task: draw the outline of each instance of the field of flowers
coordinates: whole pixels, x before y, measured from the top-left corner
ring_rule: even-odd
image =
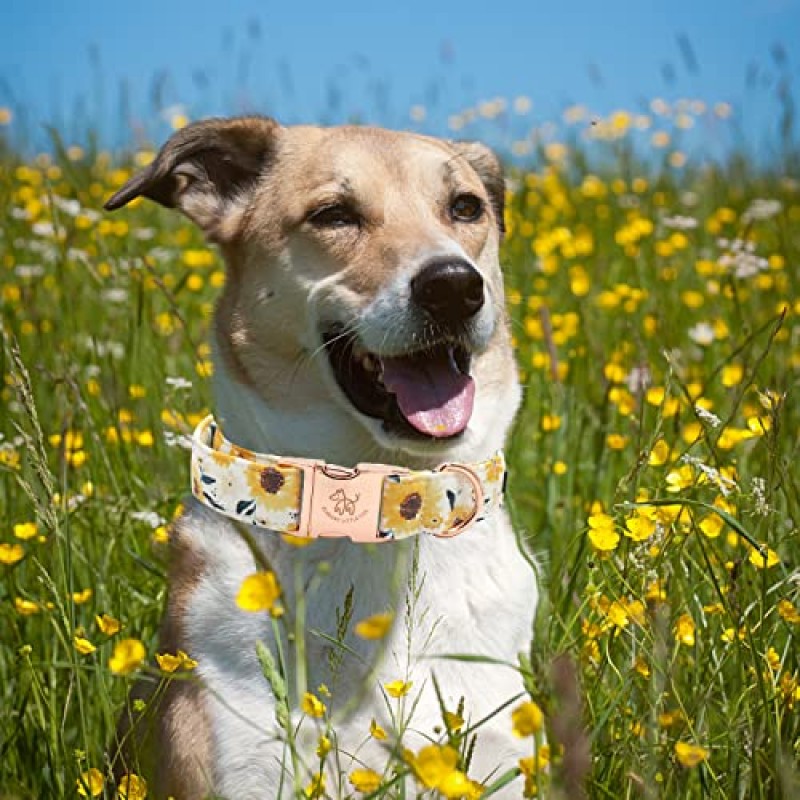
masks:
[[[600,798],[788,798],[800,796],[800,535],[800,403],[800,184],[791,152],[771,170],[734,156],[722,166],[695,160],[679,147],[681,132],[708,117],[724,118],[730,110],[696,101],[671,105],[661,101],[646,114],[619,112],[590,126],[585,111],[571,108],[545,143],[518,142],[511,150],[529,165],[510,168],[503,265],[526,398],[510,448],[510,499],[517,526],[542,564],[542,602],[531,652],[521,659],[530,699],[507,710],[509,736],[531,736],[531,757],[512,765],[520,796],[562,798]],[[225,280],[222,262],[187,221],[145,202],[112,217],[101,212],[102,202],[154,153],[114,154],[58,144],[51,154],[23,160],[2,137],[15,120],[0,112],[0,304],[3,344],[0,368],[0,799],[111,796],[106,747],[130,683],[143,672],[161,681],[192,669],[190,657],[155,652],[155,635],[164,601],[166,542],[186,489],[185,436],[211,406],[208,324],[215,296]],[[489,797],[468,773],[454,716],[442,741],[394,763],[362,769],[342,779],[352,797]],[[325,721],[325,696],[308,694],[303,711]],[[335,796],[309,775],[302,796]],[[126,796],[145,798],[144,782],[131,776]],[[404,794],[393,774],[410,769],[415,774]]]

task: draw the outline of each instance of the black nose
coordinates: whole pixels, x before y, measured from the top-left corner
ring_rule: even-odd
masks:
[[[483,280],[479,272],[467,262],[457,259],[450,260],[436,260],[426,265],[411,281],[411,294],[414,301],[437,320],[453,322],[464,322],[478,312],[484,303],[484,293]]]

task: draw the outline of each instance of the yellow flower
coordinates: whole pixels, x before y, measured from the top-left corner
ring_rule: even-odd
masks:
[[[24,548],[21,545],[17,544],[0,543],[0,563],[8,565],[12,565],[17,563],[23,559],[25,554]]]
[[[610,433],[606,438],[606,442],[609,448],[616,451],[623,450],[628,441],[627,437],[618,433]]]
[[[75,649],[82,655],[87,655],[96,651],[96,647],[86,638],[76,635],[73,639]]]
[[[41,612],[41,606],[37,603],[17,596],[14,601],[15,609],[20,616],[29,616]]]
[[[561,426],[561,418],[557,415],[544,414],[541,419],[540,426],[543,431],[548,432],[558,430]]]
[[[443,713],[444,720],[449,730],[457,733],[463,728],[465,721],[458,713],[452,712],[445,710]]]
[[[442,779],[438,786],[439,793],[446,798],[454,800],[462,800],[466,798],[469,800],[480,798],[483,794],[483,787],[475,782],[470,780],[466,774],[459,770],[453,770]]]
[[[87,588],[81,591],[72,593],[72,598],[73,602],[77,605],[83,604],[89,601],[93,594],[93,590],[91,588]]]
[[[637,542],[643,541],[651,537],[656,529],[656,521],[645,515],[636,513],[633,517],[626,520],[625,525],[626,526],[625,535],[633,540]]]
[[[246,577],[242,583],[236,598],[237,605],[243,610],[252,612],[271,611],[280,595],[280,588],[273,572],[257,572]]]
[[[782,619],[792,624],[800,624],[800,611],[794,606],[792,602],[786,599],[778,601],[777,608],[778,612]]]
[[[742,366],[738,364],[730,364],[723,367],[721,374],[721,381],[724,387],[730,388],[739,384],[742,380],[744,375],[744,371]]]
[[[738,444],[755,437],[751,430],[745,428],[727,427],[722,432],[717,441],[718,446],[722,449],[726,450],[730,450]]]
[[[387,736],[386,731],[379,725],[375,719],[372,719],[370,725],[370,735],[377,740],[386,740]]]
[[[701,520],[698,526],[704,535],[711,539],[717,538],[725,524],[721,517],[716,514],[709,514]]]
[[[543,714],[540,707],[534,701],[526,701],[515,708],[512,712],[512,732],[516,737],[521,738],[532,736],[539,732],[542,728],[543,724]]]
[[[774,671],[779,671],[781,667],[781,657],[773,647],[769,647],[765,655],[765,657],[770,667]]]
[[[620,541],[620,536],[615,532],[613,518],[604,513],[600,512],[589,516],[588,520],[589,528],[588,536],[594,548],[601,551],[611,551],[615,549]]]
[[[401,680],[396,680],[383,685],[389,695],[395,698],[399,698],[405,696],[410,690],[414,682],[405,682]]]
[[[391,627],[394,617],[394,612],[377,613],[362,620],[355,625],[354,631],[356,635],[364,639],[371,640],[381,639],[386,636]]]
[[[665,440],[659,439],[653,446],[648,458],[648,464],[652,466],[660,466],[664,464],[668,461],[670,454],[670,447]]]
[[[27,540],[36,536],[38,532],[38,525],[34,522],[26,522],[24,523],[18,523],[13,526],[13,532],[15,537],[22,540]]]
[[[315,798],[320,798],[325,795],[326,785],[325,775],[322,773],[315,773],[312,777],[310,783],[305,787],[304,792],[305,796],[311,800]]]
[[[458,752],[449,745],[434,745],[423,747],[416,756],[411,755],[408,759],[418,780],[426,787],[437,789],[450,774],[457,770],[458,758]]]
[[[686,742],[677,742],[675,745],[675,752],[677,759],[682,766],[689,768],[695,767],[707,759],[709,754],[707,750],[703,747]]]
[[[174,655],[168,653],[160,654],[156,654],[155,658],[161,670],[168,673],[172,673],[179,669],[191,670],[197,666],[197,662],[189,657],[184,651],[180,650]]]
[[[666,477],[667,491],[675,493],[680,491],[693,485],[694,481],[694,472],[691,465],[686,464],[668,472]]]
[[[326,711],[326,705],[311,692],[306,692],[301,702],[301,710],[307,715],[315,718],[319,718],[323,717]]]
[[[168,543],[170,534],[168,525],[158,525],[153,531],[152,537],[154,542],[161,545]]]
[[[178,655],[174,655],[167,653],[162,654],[156,653],[155,658],[159,667],[163,672],[172,673],[176,671],[182,665],[182,659],[178,653]]]
[[[568,465],[564,462],[559,460],[553,463],[552,468],[552,472],[556,475],[563,475],[567,473],[568,469]]]
[[[316,754],[320,759],[324,759],[328,754],[332,748],[332,744],[330,739],[323,734],[319,738],[316,750]]]
[[[121,625],[120,621],[104,613],[95,617],[96,624],[102,633],[109,637],[115,635],[121,629]]]
[[[144,659],[146,655],[146,651],[142,642],[137,639],[129,638],[118,641],[115,647],[112,656],[109,661],[109,667],[112,672],[117,675],[127,675],[136,670]]]
[[[144,779],[135,774],[126,774],[121,779],[119,783],[117,796],[118,800],[146,800],[147,794],[147,785]]]
[[[749,559],[750,563],[760,569],[769,568],[774,566],[780,563],[780,559],[775,551],[771,549],[764,544],[762,544],[760,549],[750,548]]]
[[[349,779],[356,791],[363,793],[370,793],[375,791],[381,786],[381,775],[370,769],[357,769],[350,773]]]
[[[693,646],[695,643],[695,625],[692,618],[689,614],[683,614],[678,619],[674,627],[674,634],[676,639],[682,644],[686,646]]]
[[[76,784],[76,788],[79,795],[83,797],[97,797],[103,792],[104,780],[102,773],[96,768],[92,768],[82,773]]]

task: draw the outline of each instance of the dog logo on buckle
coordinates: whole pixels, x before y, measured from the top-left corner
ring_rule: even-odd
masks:
[[[360,494],[355,494],[353,498],[347,496],[344,489],[340,488],[328,497],[335,503],[333,511],[341,517],[348,516],[355,516],[356,512],[356,504],[360,498]]]

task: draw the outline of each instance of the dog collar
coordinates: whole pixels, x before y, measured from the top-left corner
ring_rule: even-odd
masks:
[[[191,482],[194,497],[209,508],[241,522],[300,537],[313,538],[342,537],[365,543],[404,539],[422,533],[444,538],[454,537],[490,514],[501,504],[505,480],[505,463],[502,450],[486,461],[470,464],[445,463],[433,470],[412,471],[396,466],[362,463],[351,469],[312,459],[288,458],[252,452],[228,441],[211,415],[196,427],[192,439]]]

